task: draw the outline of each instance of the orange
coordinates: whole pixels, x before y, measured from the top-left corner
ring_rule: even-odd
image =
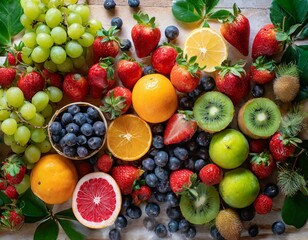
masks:
[[[139,159],[146,154],[149,149],[151,145],[152,137],[150,126],[143,120],[137,116],[130,114],[126,114],[119,117],[112,121],[107,130],[107,146],[110,152],[116,157],[125,161],[131,161]]]
[[[169,79],[164,76],[160,74],[150,74],[145,76],[138,80],[133,89],[132,94],[132,102],[134,109],[139,116],[146,121],[150,123],[156,123],[163,122],[169,119],[173,114],[176,111],[178,102],[176,91]]]
[[[41,158],[35,165],[31,172],[30,179],[30,183],[33,193],[43,201],[48,204],[60,204],[65,202],[71,198],[73,192],[78,180],[77,172],[74,165],[72,161],[60,155],[56,154],[49,154]]]
[[[228,53],[226,45],[224,40],[222,36],[214,30],[210,28],[199,28],[192,31],[188,36],[185,41],[184,46],[184,53],[189,57],[197,56],[196,62],[202,67],[207,66],[203,71],[210,72],[214,72],[216,66],[220,66],[223,61],[227,59]]]

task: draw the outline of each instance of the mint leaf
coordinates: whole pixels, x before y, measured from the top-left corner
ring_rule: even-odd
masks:
[[[300,76],[301,84],[306,86],[307,84],[308,86],[308,60],[307,62],[308,56],[308,45],[300,45],[302,46],[297,46],[298,57],[297,61],[297,65],[300,71]]]
[[[219,0],[204,0],[206,7],[206,14],[210,13],[214,7],[218,4]]]
[[[33,239],[36,240],[42,240],[40,239],[49,240],[57,240],[57,239],[59,232],[59,228],[58,224],[54,219],[50,218],[49,219],[43,222],[36,228]]]
[[[23,27],[20,21],[20,18],[23,13],[23,11],[21,7],[20,1],[12,0],[7,0],[3,1],[0,1],[0,20],[2,20],[6,25],[9,32],[11,36],[14,36],[18,34],[23,28]],[[2,33],[2,27],[1,29],[0,27],[1,31]]]
[[[308,1],[304,0],[276,0],[276,1],[279,5],[282,8],[291,16],[295,19],[297,23],[299,23],[303,22],[308,13]]]
[[[297,23],[295,19],[291,16],[281,7],[280,6],[277,1],[279,0],[273,0],[270,9],[270,17],[271,21],[273,24],[282,28],[284,21],[284,31],[286,31],[293,25]]]
[[[72,208],[68,209],[67,209],[59,212],[55,214],[55,217],[62,219],[75,220],[77,220],[72,210]]]
[[[200,13],[200,9],[197,10],[194,3],[191,3],[191,1],[181,0],[175,0],[172,5],[172,12],[175,18],[180,21],[189,23],[198,21],[202,19],[203,17]]]
[[[71,221],[70,220],[58,219],[59,222],[64,231],[69,238],[69,239],[74,240],[82,240],[86,239],[85,235],[81,233],[77,230],[78,226],[79,225],[76,225]]]

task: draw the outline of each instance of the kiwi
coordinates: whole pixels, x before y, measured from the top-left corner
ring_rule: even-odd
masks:
[[[300,89],[300,82],[298,78],[297,77],[289,76],[281,76],[274,81],[273,88],[274,96],[275,94],[276,98],[280,100],[281,102],[286,103],[293,101],[297,95]]]
[[[250,100],[243,105],[240,110],[238,116],[238,125],[241,131],[246,135],[254,139],[267,138],[274,134],[278,129],[280,125],[281,119],[281,114],[279,109],[277,105],[271,100],[267,98],[256,98]]]
[[[229,97],[228,97],[222,93],[218,92],[207,92],[199,97],[194,104],[193,111],[194,117],[199,127],[205,131],[213,133],[220,131],[227,127],[233,119],[234,111],[234,106],[232,102]]]
[[[193,224],[203,224],[208,223],[214,219],[217,215],[219,211],[220,207],[220,200],[219,195],[216,189],[212,186],[207,186],[203,183],[199,183],[196,187],[187,190],[181,195],[180,204],[180,208],[183,215],[185,219],[189,222]]]
[[[225,239],[230,240],[236,240],[240,239],[241,232],[243,228],[243,226],[237,213],[232,209],[228,208],[220,211],[219,212],[215,220],[215,223],[216,227],[220,233]]]

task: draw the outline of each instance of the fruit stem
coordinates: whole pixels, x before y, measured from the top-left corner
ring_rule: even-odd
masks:
[[[42,126],[33,125],[33,124],[29,122],[24,119],[19,111],[15,110],[15,112],[17,115],[21,123],[24,123],[31,126],[32,127],[36,129],[45,129],[49,126],[48,125]]]

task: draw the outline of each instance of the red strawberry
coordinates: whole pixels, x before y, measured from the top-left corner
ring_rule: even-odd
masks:
[[[23,160],[19,155],[15,154],[5,159],[1,168],[2,172],[3,170],[3,175],[9,184],[13,185],[18,184],[21,182],[24,177],[26,170],[26,166]]]
[[[253,173],[260,179],[264,179],[270,176],[275,168],[276,167],[276,163],[271,154],[270,153],[262,152],[258,154],[255,154],[250,161],[250,168]]]
[[[125,195],[131,194],[133,190],[133,185],[135,181],[139,179],[139,177],[143,174],[143,170],[142,170],[131,165],[118,165],[120,166],[116,166],[111,169],[111,174],[117,183],[120,189],[122,194]]]
[[[115,26],[113,26],[108,30],[102,29],[97,32],[97,36],[95,39],[93,43],[93,57],[94,63],[98,63],[99,62],[101,58],[111,57],[115,58],[118,55],[119,51],[119,38],[114,35],[120,30],[117,30]]]
[[[31,71],[24,74],[22,74],[17,84],[17,85],[22,91],[26,100],[31,100],[34,95],[39,91],[43,90],[45,86],[45,80],[43,76],[39,73],[35,71]]]
[[[195,120],[193,118],[193,113],[190,111],[181,111],[178,113],[176,113],[170,117],[165,128],[164,135],[164,143],[165,145],[174,144],[186,141],[192,138],[197,129],[197,124]]]
[[[194,173],[190,170],[186,169],[179,169],[181,170],[176,170],[171,173],[170,176],[170,186],[171,190],[175,193],[179,193],[185,190],[185,188],[189,188],[191,186],[192,182],[191,183],[191,178]]]
[[[114,59],[110,57],[103,59],[101,59],[99,63],[93,65],[89,70],[88,75],[88,79],[90,87],[90,94],[92,98],[97,99],[101,98],[115,83],[115,79],[114,72],[112,65],[114,61]]]
[[[99,157],[96,163],[96,167],[99,171],[103,172],[108,173],[112,167],[113,163],[113,159],[111,155],[109,154],[103,154],[103,155]]]
[[[132,90],[135,84],[142,76],[142,69],[141,64],[137,62],[132,58],[127,55],[128,54],[123,53],[123,56],[119,61],[117,65],[116,72],[118,77],[122,83],[124,87],[128,88],[128,89]]]
[[[76,74],[70,73],[66,75],[63,82],[63,91],[71,100],[76,102],[81,101],[83,101],[87,95],[89,88],[89,84],[86,78],[83,76],[79,74]]]
[[[252,153],[260,153],[264,151],[264,150],[268,148],[268,140],[266,139],[253,139],[249,140],[249,151]]]
[[[221,168],[220,168],[216,165],[211,163],[206,165],[201,169],[199,173],[199,177],[202,182],[208,186],[219,184],[223,177],[223,172]]]
[[[294,153],[296,149],[296,144],[294,141],[294,140],[298,142],[299,141],[294,139],[296,138],[289,138],[281,133],[279,131],[272,136],[270,140],[269,147],[271,153],[273,157],[276,161],[283,162],[287,160],[287,158],[291,157]]]
[[[0,178],[0,190],[5,190],[7,187],[7,182],[4,178]]]
[[[90,173],[94,171],[93,165],[91,164],[87,161],[74,161],[75,166],[78,174],[79,179],[88,174],[89,173]]]
[[[43,69],[42,73],[46,80],[48,85],[51,86],[58,87],[56,88],[62,89],[63,85],[63,77],[60,73],[56,72],[53,73],[48,71],[47,69]]]
[[[134,18],[137,22],[138,23],[132,27],[131,34],[132,40],[135,47],[136,53],[139,58],[142,58],[147,56],[153,51],[160,41],[161,33],[160,29],[156,27],[155,22],[155,17],[149,18],[149,16],[139,11],[138,13],[133,15]]]
[[[11,185],[8,185],[6,189],[4,191],[5,194],[8,198],[12,199],[16,199],[20,196],[19,195],[15,187]]]
[[[254,204],[253,203],[256,213],[261,214],[268,214],[272,209],[273,202],[272,199],[264,194],[259,194],[257,198],[255,199]]]
[[[21,209],[17,208],[16,206],[12,207],[7,207],[6,205],[5,209],[6,208],[4,212],[2,212],[0,220],[2,226],[6,227],[7,228],[12,231],[17,230],[19,230],[22,225],[24,222],[24,216],[22,213]]]
[[[156,72],[162,74],[166,75],[170,74],[171,71],[176,62],[176,59],[178,54],[177,50],[173,47],[169,45],[164,45],[159,47],[154,50],[151,56],[151,62],[153,67]]]
[[[231,66],[227,63],[222,64],[222,66],[216,68],[219,70],[219,71],[216,76],[215,80],[216,84],[218,90],[223,93],[230,97],[230,98],[235,105],[239,103],[249,92],[250,88],[250,83],[249,79],[246,75],[245,71],[243,68],[245,64],[244,60],[239,62]]]
[[[13,53],[12,52],[8,52],[7,55],[7,61],[10,67],[11,66],[15,66],[17,63],[17,61]]]
[[[145,185],[144,185],[137,189],[133,190],[132,195],[131,193],[132,197],[133,204],[138,205],[142,202],[146,201],[151,197],[152,193],[152,192],[151,188]]]
[[[10,86],[13,82],[16,76],[16,70],[15,68],[5,67],[0,67],[0,85],[2,88],[6,88]]]
[[[278,30],[276,28],[273,24],[266,24],[259,30],[254,39],[252,47],[252,58],[256,58],[260,56],[265,56],[270,57],[274,55],[278,54],[282,52],[284,47],[284,42],[280,41],[277,40],[277,34]]]
[[[241,13],[240,9],[234,3],[233,8],[233,16],[232,14],[228,16],[224,21],[223,19],[223,23],[220,28],[220,31],[223,37],[233,46],[241,53],[245,56],[247,56],[249,51],[249,45],[250,27],[249,20],[242,14]]]
[[[252,81],[258,84],[265,84],[271,82],[275,77],[275,70],[274,72],[275,66],[275,61],[271,60],[265,60],[267,59],[263,56],[260,56],[255,60],[250,69],[250,73],[249,74]]]

